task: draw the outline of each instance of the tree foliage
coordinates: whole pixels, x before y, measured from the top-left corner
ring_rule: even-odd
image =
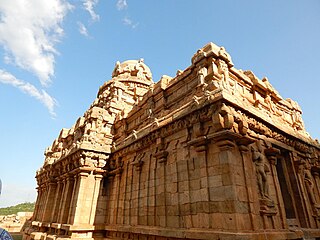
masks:
[[[0,208],[0,215],[4,215],[17,214],[19,212],[32,212],[34,211],[35,203],[25,202],[27,203],[22,203],[17,205],[3,208]]]

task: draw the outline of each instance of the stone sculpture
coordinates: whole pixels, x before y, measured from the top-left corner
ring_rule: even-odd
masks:
[[[304,181],[307,191],[311,204],[316,208],[320,208],[320,205],[317,203],[314,190],[314,181],[313,177],[311,173],[311,167],[309,161],[307,161],[305,162],[304,171]]]
[[[267,173],[270,172],[268,165],[267,159],[264,153],[261,141],[257,141],[256,146],[251,148],[252,152],[253,161],[255,164],[256,168],[257,180],[260,192],[262,199],[269,199],[270,201],[269,192],[269,186],[268,182]]]

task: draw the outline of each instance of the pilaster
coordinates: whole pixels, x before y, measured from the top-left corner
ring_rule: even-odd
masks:
[[[62,183],[62,189],[60,197],[58,212],[57,217],[57,221],[58,223],[62,223],[63,210],[64,204],[65,203],[64,200],[67,193],[66,189],[67,187],[67,181],[65,177],[66,176],[64,176],[61,181]]]
[[[74,176],[73,174],[74,181],[73,185],[72,194],[70,202],[70,204],[68,212],[68,218],[67,222],[68,224],[72,224],[71,219],[73,218],[78,195],[78,187],[79,189],[78,182],[78,177],[76,173]]]
[[[87,197],[89,197],[90,193],[87,188],[88,180],[89,173],[85,172],[80,172],[78,175],[78,183],[77,188],[78,186],[77,193],[78,191],[77,198],[73,203],[74,205],[74,214],[72,218],[73,220],[74,221],[70,221],[75,225],[88,223],[87,218],[88,220],[88,214],[86,214],[88,211]]]
[[[91,209],[90,213],[89,224],[92,225],[94,224],[96,211],[97,207],[98,200],[100,187],[103,176],[98,174],[94,176],[94,184],[92,200],[91,205]]]
[[[61,211],[61,215],[60,220],[59,222],[63,223],[67,223],[68,219],[69,212],[71,199],[72,197],[72,193],[74,182],[73,176],[68,176],[70,175],[66,176],[66,186],[64,190],[65,192],[63,195],[63,200],[62,198],[63,205]]]
[[[245,182],[245,188],[247,197],[248,205],[248,211],[250,218],[251,226],[252,230],[256,231],[257,230],[261,228],[259,213],[259,203],[257,197],[258,196],[254,194],[254,182],[256,181],[256,177],[255,176],[252,162],[249,145],[252,141],[238,141],[238,146],[241,154],[243,167],[243,171]]]
[[[53,202],[57,186],[57,183],[55,182],[49,182],[48,185],[48,190],[46,202],[44,208],[43,218],[42,221],[45,222],[49,222],[51,219],[52,212],[54,203]]]
[[[277,162],[277,158],[280,154],[280,150],[279,150],[275,148],[271,147],[264,150],[265,154],[270,164],[271,170],[272,180],[272,184],[270,184],[270,186],[274,186],[276,193],[276,200],[279,205],[279,209],[278,211],[275,206],[274,203],[270,202],[266,203],[263,200],[261,203],[260,209],[261,208],[260,212],[263,217],[264,225],[266,229],[271,229],[282,228],[287,229],[288,227],[285,216],[285,212],[282,199],[281,198],[281,191],[280,186],[278,182],[277,170],[276,167]],[[281,223],[279,224],[276,220],[277,218],[275,217],[278,213],[279,210]]]

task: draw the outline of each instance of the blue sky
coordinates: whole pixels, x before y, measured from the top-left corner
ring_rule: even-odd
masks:
[[[283,98],[291,98],[299,103],[303,111],[303,118],[308,132],[315,138],[320,139],[320,131],[318,126],[320,122],[319,99],[320,79],[319,75],[320,35],[320,1],[316,0],[303,1],[293,0],[282,1],[212,0],[70,0],[0,0],[0,117],[1,175],[3,190],[0,199],[0,207],[8,206],[27,201],[34,201],[36,196],[35,172],[44,162],[43,152],[59,134],[61,128],[70,128],[92,103],[100,86],[110,78],[115,62],[143,58],[152,71],[154,82],[158,81],[162,75],[174,76],[178,69],[184,69],[190,65],[192,55],[207,43],[212,42],[225,47],[231,56],[237,69],[251,70],[260,78],[267,76],[272,85],[279,91]]]

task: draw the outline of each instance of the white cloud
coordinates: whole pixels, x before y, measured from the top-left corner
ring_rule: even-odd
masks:
[[[54,45],[61,39],[63,32],[61,25],[66,14],[71,9],[71,5],[65,0],[34,0],[30,1],[22,0],[0,0],[0,45],[4,46],[5,54],[5,62],[15,64],[21,68],[31,72],[37,76],[43,86],[47,86],[51,81],[51,79],[54,75],[55,56],[57,52]]]
[[[83,23],[79,22],[78,23],[78,29],[80,33],[81,34],[87,37],[89,37],[88,31],[86,27]]]
[[[54,109],[57,103],[55,99],[49,95],[46,91],[42,89],[42,90],[37,89],[35,86],[27,82],[18,79],[10,73],[0,69],[0,83],[7,84],[11,85],[19,89],[30,96],[35,98],[45,105],[45,106],[49,111],[52,116],[56,116],[55,115]]]
[[[126,9],[128,6],[127,2],[125,1],[127,0],[118,0],[117,3],[117,9],[120,10]]]
[[[135,23],[128,17],[124,17],[122,20],[124,25],[130,26],[130,27],[134,29],[135,28],[139,25],[139,23]]]
[[[98,21],[100,18],[100,16],[99,15],[95,13],[94,8],[94,6],[98,4],[99,0],[84,0],[83,3],[84,8],[88,11],[90,15],[92,20],[94,21]]]

